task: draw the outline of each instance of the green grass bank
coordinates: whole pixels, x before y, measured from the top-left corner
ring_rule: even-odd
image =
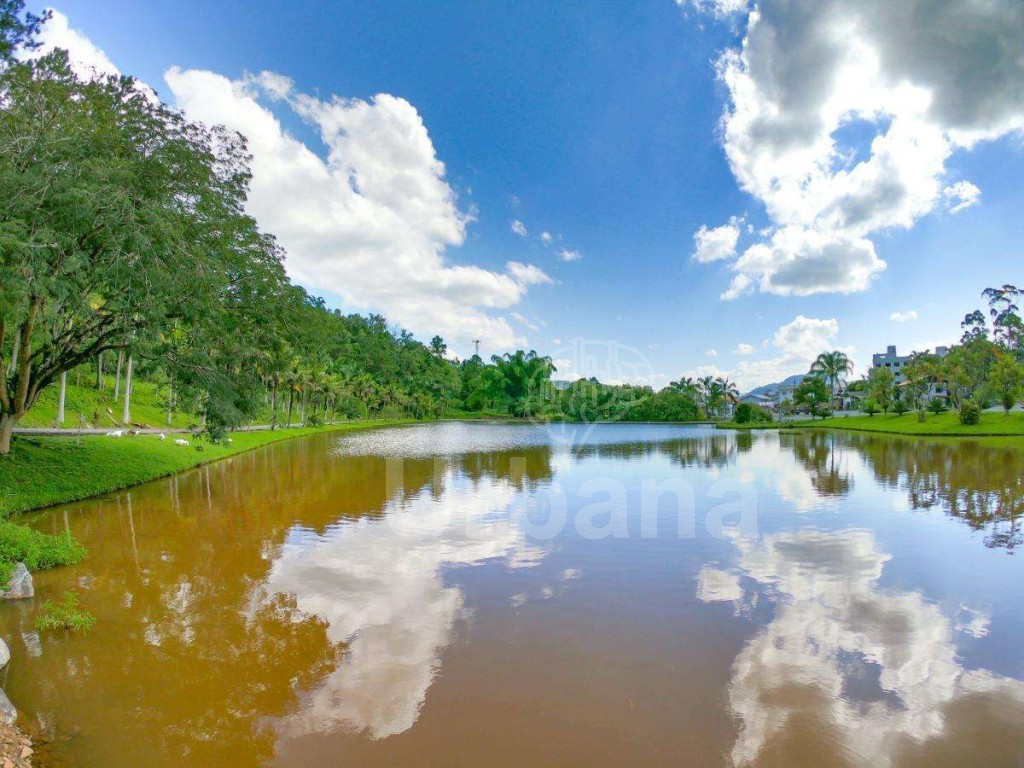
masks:
[[[869,432],[919,436],[980,437],[1024,436],[1024,413],[1016,412],[1006,415],[1001,412],[985,411],[978,425],[964,425],[960,423],[957,412],[949,411],[937,415],[929,412],[925,421],[920,422],[916,411],[899,416],[892,414],[878,414],[874,416],[838,416],[812,422],[800,422],[799,426],[805,428],[834,428]]]
[[[16,513],[105,494],[182,471],[275,442],[318,433],[356,430],[413,423],[411,419],[354,421],[320,427],[306,427],[248,432],[232,432],[230,444],[216,444],[182,435],[171,435],[164,441],[153,435],[128,436],[118,439],[101,436],[58,436],[52,437],[16,436],[10,456],[0,458],[0,518],[7,518]],[[190,438],[190,446],[175,445],[173,438]]]

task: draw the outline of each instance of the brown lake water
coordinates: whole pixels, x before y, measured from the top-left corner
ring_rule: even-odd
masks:
[[[28,518],[40,530],[71,530],[91,552],[81,565],[36,574],[36,600],[0,605],[0,629],[13,653],[4,686],[51,766],[530,766],[534,765],[1019,766],[1024,763],[1024,519],[1024,452],[1006,446],[837,434],[734,433],[701,427],[615,425],[545,429],[527,426],[445,423],[295,439],[111,496],[51,509]],[[40,602],[73,589],[99,621],[91,633],[36,632],[32,623]]]

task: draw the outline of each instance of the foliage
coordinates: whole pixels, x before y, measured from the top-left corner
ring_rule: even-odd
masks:
[[[872,399],[876,402],[883,412],[888,412],[892,406],[896,391],[895,376],[891,369],[883,367],[876,367],[871,369],[868,378],[868,390]]]
[[[807,406],[812,416],[818,415],[827,406],[831,399],[832,393],[824,378],[818,375],[809,375],[794,389],[793,399],[796,404],[802,406]]]
[[[1024,367],[1012,357],[1006,354],[1002,354],[991,368],[990,377],[990,385],[997,395],[1000,404],[1003,408],[1004,412],[1008,414],[1020,396],[1022,385],[1024,385]]]
[[[96,618],[81,606],[75,594],[70,591],[65,591],[63,598],[59,603],[48,600],[44,602],[35,620],[35,626],[37,630],[60,629],[71,631],[89,631],[95,626]]]
[[[947,410],[947,406],[945,401],[943,398],[936,396],[929,401],[927,408],[933,413],[937,415]]]
[[[823,378],[829,386],[830,393],[834,395],[843,382],[846,375],[852,373],[854,366],[847,354],[839,350],[820,353],[810,368],[811,372]]]
[[[0,563],[7,567],[22,561],[31,572],[79,562],[85,557],[87,550],[68,533],[49,534],[4,520],[0,522]]]
[[[1012,412],[1009,416],[992,419],[983,418],[978,425],[965,425],[960,423],[958,411],[948,410],[936,415],[930,415],[925,422],[919,421],[916,414],[910,413],[903,416],[890,415],[883,417],[855,416],[831,418],[818,422],[817,426],[844,429],[900,434],[960,436],[1012,436],[1018,446],[1020,438],[1024,436],[1024,413]]]
[[[898,416],[902,416],[910,410],[909,404],[901,397],[897,397],[893,403],[892,409]]]
[[[880,408],[877,402],[872,398],[867,398],[863,404],[863,411],[871,417],[880,412]]]
[[[959,420],[961,424],[971,426],[979,424],[981,417],[981,410],[977,404],[971,401],[965,401],[960,406],[958,413]]]
[[[737,424],[758,423],[770,423],[774,421],[774,416],[768,409],[748,403],[740,403],[735,410],[733,419]]]

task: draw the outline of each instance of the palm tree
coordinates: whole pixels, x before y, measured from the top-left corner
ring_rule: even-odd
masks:
[[[852,373],[854,367],[852,362],[846,354],[838,349],[830,352],[824,352],[818,355],[811,367],[811,372],[819,375],[829,384],[831,395],[835,397],[838,386],[842,384],[846,375]]]

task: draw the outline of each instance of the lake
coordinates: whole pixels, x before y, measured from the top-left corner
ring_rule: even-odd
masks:
[[[49,766],[567,765],[1004,766],[1024,764],[1024,566],[1021,561],[1024,452],[1004,445],[817,432],[734,432],[703,427],[610,424],[554,426],[438,423],[291,440],[107,497],[49,509],[26,518],[40,530],[71,530],[90,550],[83,564],[36,574],[37,600],[0,605],[0,630],[13,649],[5,687]],[[39,603],[71,589],[99,619],[92,633],[37,632],[32,624]]]

